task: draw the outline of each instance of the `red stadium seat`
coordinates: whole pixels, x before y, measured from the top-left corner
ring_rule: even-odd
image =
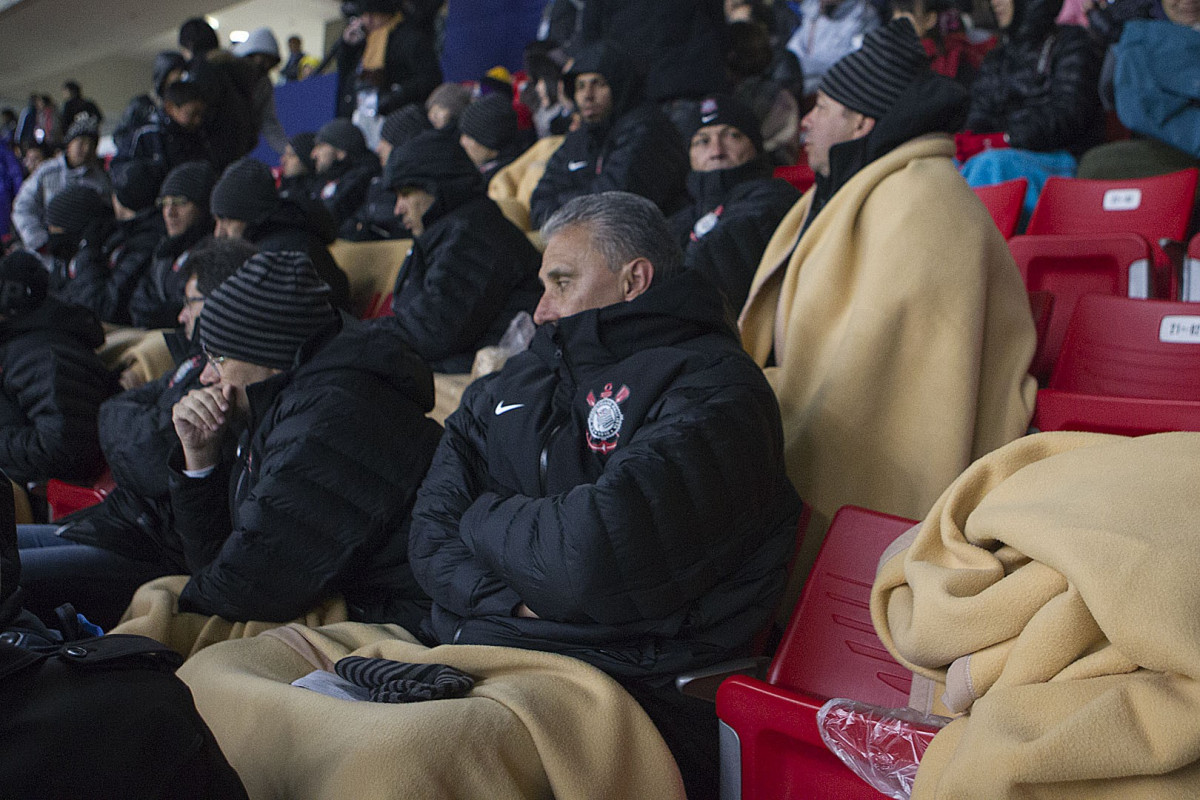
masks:
[[[781,178],[785,180],[802,193],[807,191],[815,182],[815,173],[805,162],[797,165],[776,167],[773,174],[777,178]]]
[[[1050,293],[1053,297],[1052,309],[1043,334],[1039,331],[1038,348],[1030,372],[1044,385],[1048,379],[1062,345],[1067,326],[1078,299],[1085,294],[1092,293],[1146,297],[1149,290],[1149,265],[1153,257],[1149,244],[1137,234],[1126,233],[1082,238],[1070,236],[1016,236],[1009,240],[1009,246],[1029,293]]]
[[[1033,425],[1040,430],[1082,430],[1135,435],[1174,430],[1200,431],[1200,315],[1196,306],[1181,302],[1142,300],[1089,294],[1079,300],[1048,387],[1038,393]]]
[[[741,675],[727,678],[717,693],[717,711],[721,722],[722,798],[799,798],[851,800],[883,797],[844,766],[825,746],[817,729],[816,713],[829,697],[846,697],[886,708],[907,706],[911,674],[894,661],[875,633],[869,614],[869,598],[878,558],[890,543],[915,523],[911,520],[849,506],[840,509],[830,526],[817,561],[764,682]],[[936,731],[904,724],[917,735],[922,753]]]
[[[1182,241],[1186,236],[1200,169],[1190,168],[1166,175],[1122,180],[1097,180],[1050,177],[1044,186],[1026,231],[1030,235],[1059,234],[1085,237],[1122,233],[1138,233],[1151,244],[1155,256],[1153,281],[1157,288],[1150,296],[1178,298],[1179,285],[1175,267],[1162,248],[1163,241]]]
[[[1020,215],[1023,202],[1028,186],[1028,181],[1024,177],[988,186],[975,187],[974,191],[988,210],[999,229],[1006,239],[1011,238],[1015,232]]]
[[[116,486],[110,470],[106,468],[103,474],[92,485],[78,485],[51,478],[46,485],[46,496],[50,514],[50,521],[58,520],[69,514],[100,503]]]
[[[1187,250],[1181,280],[1181,286],[1180,299],[1185,301],[1200,302],[1200,232],[1192,238]]]

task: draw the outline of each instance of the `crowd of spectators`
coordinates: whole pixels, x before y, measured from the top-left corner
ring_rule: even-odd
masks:
[[[131,100],[114,127],[111,157],[97,156],[104,116],[75,81],[65,82],[62,107],[38,93],[0,129],[0,368],[0,466],[16,483],[94,479],[106,463],[117,485],[104,502],[57,527],[29,526],[18,533],[29,607],[44,616],[67,600],[108,629],[146,581],[182,574],[176,612],[279,624],[341,601],[340,620],[398,624],[426,644],[500,644],[574,656],[616,679],[649,715],[676,759],[689,798],[715,797],[716,726],[711,706],[676,697],[672,677],[744,653],[783,599],[788,565],[803,578],[832,514],[846,502],[918,518],[972,461],[1024,434],[1032,412],[1034,331],[1026,295],[1005,242],[967,186],[1028,177],[1027,211],[1049,175],[1112,177],[1156,174],[1200,164],[1200,15],[1195,0],[1123,0],[1086,6],[1088,27],[1063,23],[1062,0],[996,0],[968,7],[950,0],[671,0],[552,0],[518,75],[499,67],[467,84],[443,82],[437,54],[440,0],[361,0],[336,47],[337,115],[317,129],[286,135],[274,109],[274,82],[302,81],[319,66],[294,35],[283,52],[268,26],[227,50],[204,19],[188,19],[150,67],[152,91]],[[353,319],[350,280],[330,251],[336,241],[408,240],[385,318]],[[94,353],[114,326],[173,329],[165,335],[172,367],[158,377],[103,365]],[[428,416],[447,376],[474,377],[444,428]],[[812,170],[813,187],[803,194],[773,171],[799,164]],[[815,522],[795,555],[800,493]],[[281,155],[278,172],[249,154],[261,139]],[[479,376],[477,352],[504,349],[494,374]],[[989,140],[978,155],[954,148],[955,134]],[[1105,142],[1116,120],[1132,137]]]

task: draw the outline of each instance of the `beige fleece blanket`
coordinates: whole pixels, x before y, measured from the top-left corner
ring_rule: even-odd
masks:
[[[186,658],[217,642],[252,637],[286,623],[261,621],[233,622],[220,617],[178,611],[178,599],[189,578],[184,575],[160,577],[139,587],[117,626],[109,632],[147,636],[163,643]],[[327,601],[295,621],[308,625],[316,626],[348,620],[348,612],[343,599],[338,597]]]
[[[513,200],[524,206],[527,219],[532,194],[544,174],[548,161],[561,145],[566,136],[546,136],[538,141],[512,162],[497,172],[488,183],[488,196],[495,201]],[[524,229],[529,230],[527,224]]]
[[[796,562],[796,573],[808,573],[832,515],[847,503],[919,520],[951,481],[975,459],[1025,433],[1033,409],[1036,384],[1026,373],[1035,347],[1035,332],[1024,287],[1006,244],[984,207],[953,166],[953,141],[934,134],[909,141],[863,168],[832,197],[801,239],[797,239],[815,193],[808,192],[782,221],[765,251],[740,320],[744,348],[763,367],[773,352],[776,366],[764,370],[781,405],[788,473],[803,499],[813,507],[813,522]]]
[[[682,781],[665,744],[639,705],[610,678],[580,661],[557,655],[506,648],[467,646],[425,648],[398,626],[345,623],[313,629],[294,624],[254,638],[213,646],[188,661],[178,672],[192,690],[199,709],[254,800],[445,800],[623,799],[683,800]],[[476,686],[466,698],[396,705],[336,699],[289,685],[299,677],[350,654],[411,662],[450,664],[476,677]]]
[[[922,760],[913,793],[914,800],[1032,798],[1063,800],[1164,800],[1200,797],[1200,558],[1197,492],[1200,485],[1200,433],[1174,433],[1130,439],[1090,433],[1049,433],[1023,438],[975,463],[940,498],[907,549],[884,557],[872,594],[872,619],[886,647],[917,674],[946,685],[944,700],[952,711],[966,712],[938,734]]]

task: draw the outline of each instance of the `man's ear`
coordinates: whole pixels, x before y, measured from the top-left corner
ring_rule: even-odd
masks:
[[[646,257],[638,257],[628,264],[622,278],[621,290],[625,301],[630,301],[644,293],[651,285],[654,275],[654,266]]]
[[[859,139],[864,137],[871,133],[876,122],[874,118],[863,115],[860,115],[860,118],[853,130],[852,135],[852,139]]]

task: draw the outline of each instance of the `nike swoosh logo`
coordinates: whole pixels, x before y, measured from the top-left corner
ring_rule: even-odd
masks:
[[[569,171],[577,171],[587,166],[588,162],[586,160],[582,161],[575,161],[569,162],[567,166]]]
[[[514,404],[506,405],[501,401],[499,401],[495,409],[495,415],[498,416],[502,415],[510,411],[524,407],[524,404]]]
[[[707,115],[701,117],[701,121],[704,123],[709,123],[717,117],[717,114],[713,114]]]

